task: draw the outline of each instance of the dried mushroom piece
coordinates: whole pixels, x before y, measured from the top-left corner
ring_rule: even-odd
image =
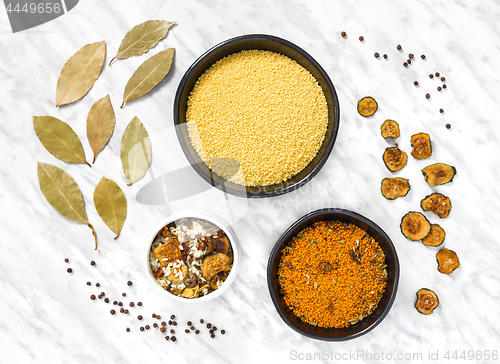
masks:
[[[158,246],[154,251],[157,258],[162,266],[167,266],[169,263],[180,259],[182,255],[177,237],[171,237],[163,244]]]
[[[422,169],[422,173],[426,181],[429,185],[433,187],[451,182],[456,174],[457,172],[455,167],[442,163],[435,163],[437,164],[430,165]]]
[[[434,193],[425,197],[421,202],[421,208],[425,211],[430,211],[436,214],[441,218],[445,218],[448,216],[451,209],[451,202],[449,198],[440,193]]]
[[[367,96],[358,101],[357,107],[358,113],[362,116],[367,117],[372,115],[377,111],[378,107],[378,105],[374,98],[369,96]]]
[[[411,140],[410,140],[412,148],[411,155],[417,159],[425,159],[430,157],[432,153],[431,143],[429,134],[425,133],[418,133],[411,136]]]
[[[216,273],[230,269],[229,261],[229,257],[225,254],[221,253],[217,253],[205,258],[203,262],[202,270],[204,279],[205,278],[208,282]]]
[[[189,287],[184,289],[182,292],[181,296],[185,298],[190,298],[190,299],[198,297],[199,287],[197,284],[196,286],[191,288]]]
[[[216,237],[211,237],[210,239],[209,250],[210,252],[214,251],[220,253],[227,254],[229,250],[230,246],[229,240],[226,235],[221,231],[223,230],[219,230],[215,236],[218,236]]]
[[[460,263],[457,255],[454,251],[444,248],[436,254],[436,258],[438,263],[438,269],[440,273],[446,274],[450,274],[456,269],[460,267]]]
[[[183,281],[184,285],[189,288],[193,288],[193,287],[197,286],[198,278],[197,274],[193,273],[192,273],[188,275],[183,279]]]
[[[444,230],[440,225],[436,224],[431,224],[431,229],[429,233],[422,241],[424,245],[436,247],[442,244],[444,240],[446,235]]]
[[[439,301],[438,297],[435,292],[426,288],[421,288],[423,289],[418,290],[416,294],[417,295],[417,299],[415,303],[415,309],[422,314],[427,315],[432,314],[434,309],[439,305]]]
[[[424,238],[429,234],[431,227],[430,223],[427,219],[421,212],[410,211],[402,218],[400,226],[402,232],[404,236],[411,240],[416,241],[420,240]]]
[[[391,138],[397,139],[400,135],[400,131],[399,124],[395,121],[387,118],[381,126],[381,134],[384,139]]]
[[[381,192],[384,197],[390,200],[393,200],[402,197],[406,196],[410,189],[409,180],[401,177],[395,177],[391,178],[383,178],[381,185]]]
[[[385,149],[383,156],[383,160],[386,166],[390,171],[395,172],[400,170],[406,165],[407,161],[407,154],[399,148],[396,143],[395,147],[389,147]]]

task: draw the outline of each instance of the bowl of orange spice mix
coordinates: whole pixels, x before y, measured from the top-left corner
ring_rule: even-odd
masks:
[[[313,178],[323,166],[331,152],[339,129],[339,104],[335,89],[327,73],[313,57],[292,42],[274,36],[258,34],[249,34],[226,40],[213,47],[200,56],[185,73],[178,87],[174,102],[174,123],[180,144],[190,164],[201,177],[213,186],[233,195],[252,198],[270,197],[285,194],[302,186]]]
[[[268,264],[268,285],[272,300],[281,318],[293,329],[301,334],[315,339],[331,341],[342,341],[352,339],[367,333],[375,327],[385,318],[392,306],[396,295],[399,278],[399,263],[396,251],[389,237],[380,227],[370,220],[354,212],[341,209],[328,208],[311,212],[294,223],[280,238],[271,252]]]

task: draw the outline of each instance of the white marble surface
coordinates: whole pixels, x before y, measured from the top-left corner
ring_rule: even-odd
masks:
[[[500,75],[498,71],[500,28],[498,21],[500,5],[496,0],[478,2],[429,0],[425,1],[187,1],[109,2],[85,0],[63,17],[27,31],[11,34],[5,12],[0,10],[0,116],[1,180],[0,307],[0,363],[219,363],[294,362],[293,349],[298,353],[344,355],[342,360],[316,359],[327,362],[371,362],[365,357],[348,356],[359,351],[374,354],[422,354],[422,362],[429,362],[428,353],[438,351],[441,363],[447,350],[499,350],[500,249],[496,232],[499,216],[499,143]],[[328,72],[337,90],[341,112],[340,132],[329,160],[313,181],[297,191],[281,197],[254,201],[224,196],[218,189],[162,207],[138,203],[136,193],[154,178],[187,164],[171,126],[173,97],[183,73],[200,54],[225,39],[248,33],[266,33],[286,38],[308,51]],[[280,320],[269,297],[266,280],[267,256],[283,231],[302,215],[321,207],[342,207],[361,213],[379,224],[391,237],[397,249],[401,265],[400,289],[390,314],[374,331],[351,342],[333,343],[310,340],[294,332]],[[143,269],[145,240],[153,228],[166,214],[188,208],[235,214],[232,225],[242,244],[242,266],[237,280],[225,295],[205,305],[181,305],[167,300],[147,282]],[[147,55],[117,62],[103,69],[100,78],[84,99],[55,110],[55,83],[64,62],[85,43],[107,40],[107,65],[129,28],[150,18],[179,21],[164,40]],[[445,246],[458,252],[462,266],[449,277],[436,271],[435,250],[406,240],[399,231],[399,220],[409,210],[419,210],[419,200],[433,191],[420,176],[420,169],[432,162],[444,162],[457,166],[458,173],[453,183],[434,189],[451,197],[454,208],[448,218],[440,222],[447,232]],[[98,157],[93,168],[61,162],[48,153],[36,138],[32,125],[32,115],[51,115],[68,122],[82,139],[87,156],[92,154],[85,135],[85,119],[91,105],[109,92],[117,115],[116,129],[110,143]],[[389,143],[380,137],[379,126],[387,117],[399,121],[402,131],[400,147],[410,153],[409,136],[421,131],[431,134],[434,155],[428,160],[418,161],[409,156],[409,163],[398,175],[409,178],[413,188],[406,198],[388,202],[379,194],[380,180],[389,175],[380,157]],[[57,165],[72,174],[82,189],[89,218],[98,232],[100,248],[94,253],[91,233],[85,226],[68,221],[49,206],[39,190],[36,175],[36,160]],[[126,187],[119,158],[120,141],[125,127],[135,114],[141,119],[153,138],[153,165],[147,176],[131,187]],[[153,93],[119,110],[123,89],[130,75],[147,57],[169,47],[177,48],[172,72]],[[95,186],[103,175],[116,181],[124,189],[130,206],[122,236],[117,241],[97,215],[91,197]],[[167,343],[156,329],[139,333],[136,316],[141,313],[152,326],[151,314],[178,315],[178,343]],[[437,291],[441,304],[432,316],[421,316],[414,308],[415,292],[423,286]],[[89,300],[90,294],[102,291],[113,299],[143,301],[143,308],[133,307],[129,316],[109,314],[112,305]],[[205,328],[198,337],[183,333],[187,319],[197,322],[202,317],[228,333],[211,340]],[[370,94],[379,102],[379,111],[370,119],[361,118],[356,111],[357,99]],[[447,89],[439,92],[435,89],[441,83],[427,75],[438,71],[446,78]],[[416,54],[416,60],[406,69],[402,66],[409,52]],[[101,288],[87,287],[86,281],[100,282]],[[388,54],[388,59],[375,59],[372,53]],[[391,361],[418,362],[417,358]],[[347,31],[347,40],[340,37],[340,31]],[[74,274],[65,273],[69,265]],[[440,220],[428,214],[432,222]]]

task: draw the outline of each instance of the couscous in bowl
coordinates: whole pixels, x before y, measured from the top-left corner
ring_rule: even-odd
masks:
[[[212,48],[195,61],[185,74],[178,87],[174,103],[174,121],[178,138],[182,148],[189,162],[200,176],[206,181],[215,187],[231,194],[244,197],[257,198],[276,196],[290,192],[300,187],[312,179],[319,171],[326,161],[333,147],[339,127],[339,104],[334,87],[328,75],[316,61],[305,51],[291,42],[277,37],[266,35],[246,35],[227,40]],[[196,85],[201,76],[220,61],[227,57],[245,51],[272,52],[286,57],[304,69],[314,78],[324,95],[328,122],[322,138],[318,138],[320,145],[315,147],[314,155],[308,155],[307,150],[305,156],[312,159],[306,163],[303,169],[298,168],[299,172],[293,175],[288,174],[283,181],[271,184],[253,185],[246,185],[233,182],[231,176],[219,175],[217,170],[207,164],[207,158],[202,154],[198,153],[200,149],[192,139],[193,130],[189,128],[188,119],[189,100]],[[238,168],[244,168],[236,156],[227,158],[213,158],[220,166],[238,173]],[[217,151],[232,142],[240,140],[236,137],[231,141],[225,139],[225,135],[221,134],[213,139],[215,143],[220,142],[218,146],[209,146],[212,152]],[[269,172],[264,163],[269,159],[278,159],[274,153],[267,156],[257,156],[256,161],[262,161],[263,165],[256,167]],[[268,110],[256,109],[255,113],[263,112],[265,117]],[[269,143],[270,154],[276,143]],[[309,138],[302,138],[301,143],[307,144]],[[283,165],[290,163],[285,156]],[[290,138],[283,137],[285,145]],[[218,100],[212,100],[218,105]],[[237,152],[239,148],[232,148]],[[280,162],[273,165],[280,166]],[[270,171],[271,175],[277,171]],[[216,104],[214,110],[218,110]],[[304,149],[299,146],[298,150]],[[263,150],[267,149],[262,145]],[[243,155],[248,156],[248,152]]]

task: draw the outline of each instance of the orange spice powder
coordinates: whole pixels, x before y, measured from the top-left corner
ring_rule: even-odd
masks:
[[[371,314],[378,304],[384,292],[387,280],[387,273],[384,253],[376,241],[362,229],[353,224],[335,221],[320,221],[296,234],[288,246],[283,249],[278,272],[281,289],[285,302],[295,315],[310,324],[325,327],[343,328],[354,324]]]

